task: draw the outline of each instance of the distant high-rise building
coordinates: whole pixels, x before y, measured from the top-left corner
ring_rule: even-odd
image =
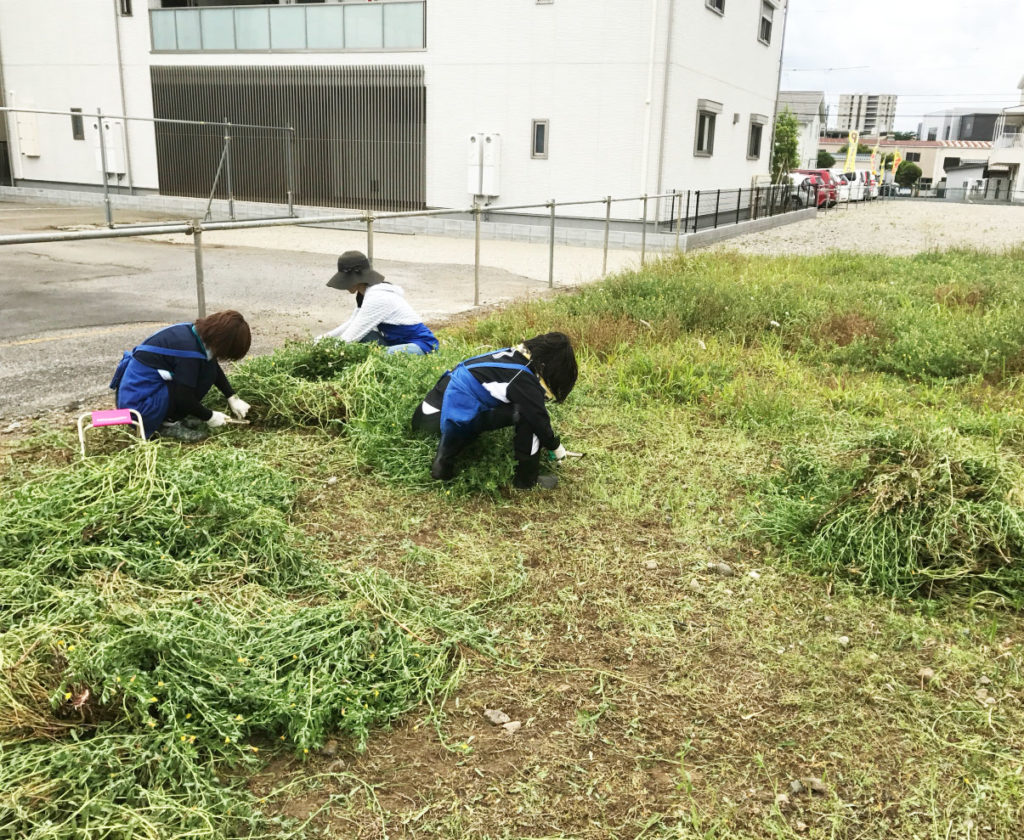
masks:
[[[837,127],[843,131],[856,130],[863,134],[874,135],[892,132],[897,102],[897,95],[843,94],[840,96],[837,119]]]

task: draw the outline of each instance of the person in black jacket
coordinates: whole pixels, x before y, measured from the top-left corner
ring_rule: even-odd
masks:
[[[201,440],[206,434],[179,422],[193,418],[211,427],[223,426],[227,421],[227,414],[204,407],[201,401],[213,385],[226,397],[230,410],[239,418],[244,418],[251,406],[236,396],[217,359],[238,360],[245,356],[251,344],[250,328],[241,314],[233,310],[225,310],[197,320],[193,323],[179,323],[160,330],[131,351],[125,352],[110,384],[115,393],[116,407],[136,409],[143,419],[146,438],[156,434],[188,441]]]
[[[455,459],[465,446],[483,432],[509,426],[514,426],[514,453],[517,463],[512,484],[518,488],[557,486],[557,476],[539,476],[540,449],[547,448],[557,462],[567,456],[558,436],[553,432],[545,402],[550,399],[561,402],[569,395],[577,380],[578,368],[570,339],[560,332],[550,332],[527,340],[515,347],[505,348],[465,360],[443,375],[417,408],[412,419],[413,428],[421,431],[440,432],[441,438],[431,470],[431,476],[438,480],[450,480],[455,475]]]

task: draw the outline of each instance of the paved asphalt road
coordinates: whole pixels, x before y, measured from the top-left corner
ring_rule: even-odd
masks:
[[[105,408],[113,405],[107,384],[121,354],[161,326],[197,316],[194,249],[182,238],[161,237],[0,246],[0,425],[0,431],[13,420],[56,410]],[[231,307],[242,311],[254,329],[253,353],[267,352],[288,339],[319,333],[346,320],[354,303],[352,297],[326,288],[325,283],[334,270],[335,254],[357,245],[351,232],[289,228],[296,232],[287,243],[318,236],[321,251],[291,250],[277,238],[269,248],[203,243],[207,313]],[[405,289],[408,298],[429,323],[471,307],[473,270],[472,262],[445,262],[435,257],[432,263],[377,259],[374,266]],[[0,203],[0,234],[52,230],[100,222],[95,208],[32,207],[14,203]],[[492,267],[481,270],[481,283],[494,291],[491,300],[537,293],[537,280]],[[456,241],[459,259],[464,251],[472,261],[472,242]],[[152,221],[157,216],[140,214],[133,221]]]

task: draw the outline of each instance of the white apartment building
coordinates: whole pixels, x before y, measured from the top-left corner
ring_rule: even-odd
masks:
[[[798,148],[799,168],[815,168],[817,164],[817,156],[822,130],[826,122],[825,92],[821,91],[779,91],[776,114],[788,110],[794,115],[799,125]]]
[[[843,131],[856,130],[862,134],[878,135],[892,132],[897,103],[897,95],[871,94],[841,94],[837,114],[837,128]]]
[[[290,190],[296,204],[383,209],[468,206],[475,198],[505,205],[741,186],[767,174],[788,0],[257,0],[0,0],[0,77],[5,107],[80,112],[82,116],[6,113],[7,152],[13,184],[95,188],[104,178],[121,191],[207,197],[220,168],[219,196],[229,175],[236,198],[282,203]]]

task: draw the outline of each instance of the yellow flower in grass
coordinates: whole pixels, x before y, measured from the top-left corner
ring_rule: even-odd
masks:
[[[155,703],[159,702],[159,698],[155,696],[151,696],[148,701],[150,703]]]
[[[66,692],[64,696],[65,701],[66,700],[70,700],[73,696],[71,692]]]
[[[225,737],[224,742],[226,744],[230,744],[231,742],[231,741],[230,737]]]

